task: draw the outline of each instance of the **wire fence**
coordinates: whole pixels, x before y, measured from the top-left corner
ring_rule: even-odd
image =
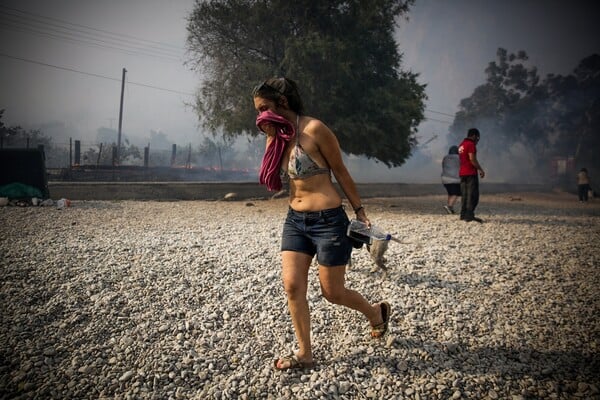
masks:
[[[94,143],[71,140],[67,143],[54,143],[47,140],[38,140],[27,138],[13,138],[9,141],[4,138],[0,143],[0,149],[41,149],[44,154],[48,180],[73,180],[94,181],[98,180],[139,181],[228,180],[248,181],[257,179],[258,173],[256,167],[260,162],[257,154],[243,154],[228,148],[215,147],[209,151],[195,148],[190,144],[186,146],[172,145],[171,149],[152,149],[148,146],[141,148],[130,145],[122,145],[119,150],[115,143]]]

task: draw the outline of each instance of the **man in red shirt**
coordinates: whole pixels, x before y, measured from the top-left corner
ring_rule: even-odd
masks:
[[[460,164],[459,175],[461,179],[461,208],[460,219],[468,222],[472,221],[483,222],[481,219],[474,216],[474,211],[479,201],[479,190],[478,173],[481,178],[484,178],[485,173],[478,161],[476,155],[476,145],[480,138],[480,133],[475,127],[468,130],[467,137],[461,143],[459,147],[459,156]]]

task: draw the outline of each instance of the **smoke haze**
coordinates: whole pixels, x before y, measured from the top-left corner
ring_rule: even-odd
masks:
[[[186,19],[193,7],[194,0],[165,2],[160,0],[97,1],[59,0],[50,2],[39,0],[1,0],[0,5],[0,86],[0,109],[6,109],[3,120],[6,125],[19,125],[27,129],[40,129],[57,143],[66,143],[70,137],[94,145],[100,128],[117,130],[122,67],[127,69],[123,124],[123,134],[133,143],[143,147],[151,142],[164,147],[171,144],[199,146],[207,134],[198,128],[197,119],[189,105],[200,78],[183,65],[185,58]],[[502,47],[513,53],[523,49],[530,56],[529,65],[538,67],[541,79],[548,73],[569,74],[581,59],[599,51],[600,24],[595,23],[599,8],[593,1],[525,1],[455,0],[451,2],[423,0],[416,2],[409,15],[409,21],[401,20],[396,35],[400,50],[403,54],[403,68],[420,74],[419,82],[427,84],[426,120],[419,126],[418,137],[421,144],[403,167],[388,169],[384,164],[355,157],[347,157],[349,169],[358,182],[402,182],[435,183],[440,181],[441,160],[450,145],[447,134],[460,100],[471,95],[474,88],[485,82],[484,70],[489,62],[494,60],[497,48]],[[482,151],[479,156],[491,182],[536,181],[529,161],[528,148],[518,143],[507,145],[508,157]],[[239,152],[247,148],[247,138],[241,138],[235,145]],[[63,21],[74,24],[67,30],[56,27]],[[482,129],[482,143],[487,139]]]

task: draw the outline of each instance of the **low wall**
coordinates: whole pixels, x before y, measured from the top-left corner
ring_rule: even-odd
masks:
[[[65,198],[73,200],[219,200],[229,193],[236,193],[235,199],[264,199],[272,197],[274,193],[268,192],[264,186],[251,182],[132,182],[49,182],[50,197],[54,199]],[[430,195],[441,195],[446,193],[444,187],[440,184],[373,183],[366,184],[358,183],[357,188],[362,198],[415,196]],[[549,192],[553,188],[543,185],[512,184],[496,183],[480,183],[480,193],[485,194],[520,192]]]

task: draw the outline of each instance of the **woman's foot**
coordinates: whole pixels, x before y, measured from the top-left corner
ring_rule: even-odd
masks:
[[[391,312],[391,307],[389,303],[385,302],[381,302],[379,305],[381,312],[381,320],[382,322],[378,324],[372,325],[371,333],[371,337],[375,338],[379,338],[383,336],[388,331],[389,323]]]
[[[292,369],[308,369],[314,367],[315,364],[313,360],[300,359],[297,355],[292,352],[291,354],[275,359],[273,365],[274,369],[282,371]]]

